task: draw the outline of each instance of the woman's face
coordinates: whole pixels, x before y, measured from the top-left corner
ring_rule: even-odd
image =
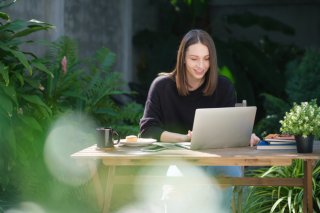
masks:
[[[195,44],[191,45],[187,48],[185,59],[186,64],[187,78],[189,82],[196,81],[201,81],[204,77],[209,68],[210,65],[209,60],[209,51],[207,47],[199,42]]]

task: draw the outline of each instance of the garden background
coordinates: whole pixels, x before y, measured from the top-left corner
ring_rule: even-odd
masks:
[[[279,131],[279,121],[294,103],[316,98],[320,100],[320,88],[318,83],[320,78],[320,27],[319,0],[281,1],[264,0],[258,3],[249,0],[237,1],[201,0],[197,1],[185,0],[132,1],[128,0],[88,1],[68,1],[32,0],[24,1],[0,0],[0,7],[0,151],[0,212],[13,207],[24,201],[32,201],[47,209],[55,209],[55,212],[91,212],[98,211],[94,201],[94,195],[90,188],[90,178],[86,174],[72,173],[67,158],[71,153],[91,144],[94,139],[91,130],[100,125],[113,126],[123,135],[138,133],[138,126],[149,85],[159,72],[169,71],[174,67],[176,53],[180,39],[190,28],[201,28],[207,31],[213,36],[217,49],[220,73],[228,77],[235,85],[239,101],[246,99],[249,105],[255,105],[259,108],[254,130],[260,137]],[[272,190],[277,190],[287,196],[292,195],[292,190],[274,187],[263,192],[272,194]],[[301,205],[301,189],[293,192],[297,199],[293,209],[298,209]],[[316,180],[313,187],[317,188],[314,203],[315,208],[319,209],[319,185]],[[284,171],[299,171],[294,175],[301,175],[302,167],[298,161],[293,167]],[[279,198],[275,197],[261,206],[266,209],[270,208]],[[258,199],[254,195],[248,198],[253,205]],[[314,179],[319,180],[319,168],[314,172]],[[283,171],[272,175],[293,175]],[[52,150],[61,153],[63,157],[52,154]],[[244,211],[258,208],[247,206]],[[279,203],[279,209],[289,202]]]

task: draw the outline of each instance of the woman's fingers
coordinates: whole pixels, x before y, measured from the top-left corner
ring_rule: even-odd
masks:
[[[260,140],[260,138],[255,135],[256,134],[252,133],[250,141],[250,146],[252,147],[256,145],[257,145],[257,144]]]

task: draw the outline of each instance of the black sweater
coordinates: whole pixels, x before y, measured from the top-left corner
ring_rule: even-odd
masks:
[[[163,131],[167,131],[186,134],[188,130],[192,130],[194,117],[196,109],[201,108],[233,107],[236,102],[236,94],[233,86],[225,77],[219,77],[217,86],[215,92],[210,96],[204,96],[202,91],[204,87],[204,84],[194,91],[189,92],[189,95],[185,96],[179,95],[177,90],[175,81],[166,76],[159,76],[151,84],[145,106],[144,114],[140,122],[140,131],[142,137],[151,137],[160,140],[160,136]]]

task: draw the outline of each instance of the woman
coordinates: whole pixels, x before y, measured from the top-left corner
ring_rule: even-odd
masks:
[[[190,30],[183,38],[180,44],[177,56],[176,68],[170,73],[163,74],[156,78],[151,85],[145,107],[144,115],[140,122],[140,131],[142,137],[152,137],[163,142],[172,142],[189,141],[191,140],[194,115],[197,108],[234,107],[236,102],[236,94],[233,85],[225,78],[218,75],[218,71],[216,51],[214,43],[210,35],[206,32],[202,30]],[[254,145],[260,140],[253,134],[251,138],[250,144]]]
[[[216,51],[214,43],[210,35],[206,32],[202,30],[190,30],[183,38],[178,49],[177,60],[175,68],[171,73],[162,74],[153,81],[148,94],[143,117],[140,122],[140,131],[141,137],[151,137],[163,142],[173,142],[190,141],[192,136],[192,129],[195,112],[197,108],[235,107],[236,101],[236,93],[232,84],[225,78],[218,75],[218,69]],[[209,166],[202,168],[210,175],[242,176],[242,171],[241,167],[235,166]],[[224,202],[226,207],[230,205],[232,189],[230,188],[226,190]],[[253,133],[249,144],[254,145],[260,140]]]

